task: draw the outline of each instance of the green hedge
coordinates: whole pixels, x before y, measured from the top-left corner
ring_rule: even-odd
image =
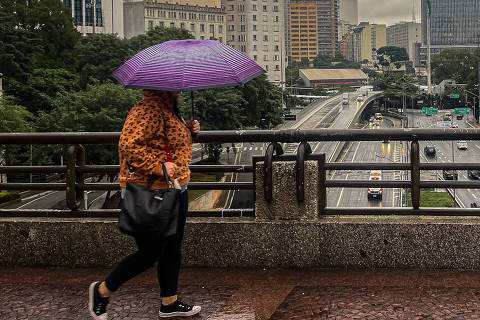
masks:
[[[20,197],[20,191],[7,191],[3,192],[0,192],[0,203],[2,203],[17,199],[21,198]]]

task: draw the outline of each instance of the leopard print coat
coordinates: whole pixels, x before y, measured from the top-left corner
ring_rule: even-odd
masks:
[[[167,126],[168,143],[172,154],[173,162],[178,166],[173,178],[178,180],[181,186],[186,185],[190,179],[189,164],[192,158],[192,135],[184,120],[178,115],[178,111],[174,106],[178,98],[178,92],[143,90],[143,98],[131,110],[125,122],[119,142],[120,174],[120,187],[125,187],[128,180],[140,185],[146,185],[150,176],[162,174],[162,164],[168,160],[165,149],[164,119]],[[167,187],[163,179],[158,179],[152,185],[152,189],[163,189]],[[128,165],[135,167],[135,172],[131,174]]]

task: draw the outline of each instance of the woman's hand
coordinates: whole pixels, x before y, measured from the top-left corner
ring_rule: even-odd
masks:
[[[193,117],[192,117],[187,125],[187,126],[193,134],[198,134],[200,131],[200,125],[198,121],[193,119]]]
[[[175,163],[171,162],[167,162],[163,164],[165,165],[167,171],[168,177],[171,178],[173,177],[176,171],[177,167]],[[158,167],[157,167],[153,173],[155,175],[163,177],[164,175],[162,166]]]

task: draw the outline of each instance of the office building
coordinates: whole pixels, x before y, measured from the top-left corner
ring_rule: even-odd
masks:
[[[62,0],[66,7],[70,9],[73,17],[77,24],[77,30],[84,35],[92,33],[101,33],[116,34],[123,39],[124,35],[123,14],[123,0]],[[94,19],[97,23],[93,23]]]
[[[367,22],[362,22],[352,31],[348,38],[348,43],[340,44],[345,51],[344,55],[346,59],[358,62],[368,61],[373,62],[377,60],[376,51],[382,47],[386,46],[386,25],[370,24]]]
[[[447,49],[463,49],[474,50],[480,44],[480,2],[476,0],[433,0],[431,4],[430,31],[431,51],[432,57]],[[422,35],[423,45],[418,47],[419,53],[418,53],[420,62],[416,65],[425,65],[427,57],[426,43],[427,41],[427,15],[428,9],[426,0],[422,0]]]
[[[421,28],[421,24],[413,22],[401,22],[387,27],[387,46],[394,46],[404,48],[406,49],[408,54],[411,61],[415,61],[415,43],[422,43]]]
[[[226,42],[226,36],[225,9],[220,6],[216,7],[194,5],[188,4],[185,0],[183,4],[171,3],[152,1],[140,1],[133,0],[124,2],[125,33],[125,37],[128,38],[141,34],[157,26],[164,27],[174,27],[188,30],[197,40],[214,39],[224,43]]]
[[[298,61],[303,58],[307,58],[311,60],[314,55],[334,55],[337,49],[338,27],[338,0],[290,0],[289,11],[288,29],[289,41],[289,55],[293,61]]]
[[[358,0],[339,0],[339,11],[338,34],[338,41],[342,41],[343,38],[347,33],[352,31],[354,27],[358,25]]]
[[[280,85],[284,83],[285,79],[286,53],[285,55],[285,5],[284,0],[265,0],[261,1],[257,0],[222,0],[222,5],[225,9],[226,13],[226,43],[231,46],[245,53],[254,60],[267,71],[267,75],[269,80]]]

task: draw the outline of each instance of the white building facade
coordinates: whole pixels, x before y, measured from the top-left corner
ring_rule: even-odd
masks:
[[[415,43],[422,43],[422,32],[421,23],[409,22],[401,22],[387,27],[387,46],[394,46],[404,48],[406,49],[409,56],[410,60],[415,62]]]
[[[222,0],[222,6],[225,8],[227,33],[226,43],[231,46],[243,52],[258,63],[260,66],[266,70],[269,81],[281,85],[285,82],[286,53],[285,46],[286,39],[285,28],[285,0]]]
[[[77,30],[84,35],[93,33],[116,34],[122,38],[124,37],[123,0],[62,0],[66,7],[70,9],[73,17],[77,24]]]

